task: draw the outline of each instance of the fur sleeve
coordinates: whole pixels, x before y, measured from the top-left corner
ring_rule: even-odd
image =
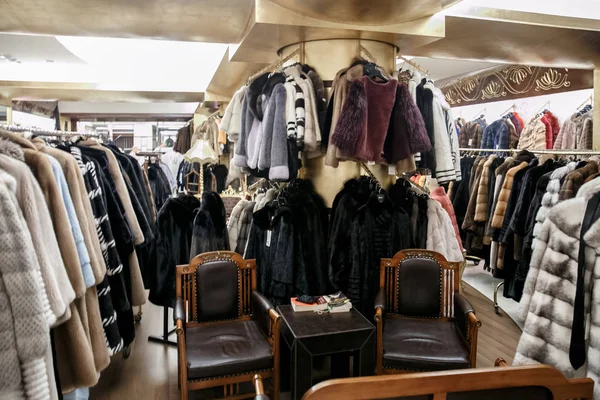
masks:
[[[401,101],[399,102],[401,115],[403,115],[405,119],[408,132],[408,141],[411,154],[414,154],[420,152],[425,152],[431,150],[431,143],[429,139],[423,118],[406,85],[401,84],[397,86],[400,93],[400,97]]]
[[[350,156],[356,155],[357,147],[361,138],[366,134],[367,110],[367,100],[365,88],[361,81],[353,81],[350,86],[348,94],[341,113],[330,141],[344,154]]]

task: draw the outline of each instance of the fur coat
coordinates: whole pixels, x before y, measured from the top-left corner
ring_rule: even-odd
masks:
[[[0,376],[0,395],[34,400],[41,399],[50,399],[50,379],[54,379],[53,372],[48,370],[45,360],[50,345],[49,338],[49,328],[43,306],[44,290],[36,276],[39,268],[36,258],[31,236],[16,198],[17,181],[6,172],[0,171],[0,236],[2,240],[0,255],[0,305],[0,329],[2,333],[1,358],[3,372]]]
[[[518,147],[521,149],[546,149],[546,137],[547,131],[545,121],[541,118],[536,118],[528,123],[523,130],[520,136],[519,145]]]
[[[459,139],[459,143],[461,148],[481,148],[481,144],[483,132],[482,126],[476,121],[472,121],[465,124],[462,128],[460,132]]]
[[[583,239],[586,245],[584,290],[585,294],[585,311],[589,318],[586,328],[587,364],[577,370],[572,369],[569,354],[577,276],[581,227],[588,200],[600,189],[600,181],[594,180],[583,186],[575,199],[569,200],[556,205],[549,213],[539,232],[539,236],[535,238],[535,247],[520,306],[520,316],[525,322],[513,364],[518,365],[541,363],[550,365],[556,368],[569,378],[588,376],[598,383],[600,378],[600,312],[600,221],[595,221],[585,235]],[[600,399],[600,386],[594,385],[594,399]]]
[[[443,209],[447,212],[452,224],[456,237],[458,243],[462,252],[463,248],[455,213],[453,206],[443,187],[437,187],[431,191],[431,197],[442,205]]]
[[[230,246],[231,251],[235,251],[237,244],[239,234],[240,226],[240,220],[242,212],[244,208],[248,201],[242,199],[235,205],[228,220],[227,224]]]
[[[488,219],[488,205],[490,189],[489,183],[490,173],[490,168],[494,162],[497,157],[496,155],[491,155],[484,163],[481,176],[480,182],[477,188],[477,192],[476,198],[477,200],[475,210],[474,221],[479,222],[486,222]]]
[[[428,220],[427,231],[427,249],[436,251],[443,255],[449,261],[456,262],[460,262],[464,261],[460,245],[457,238],[451,219],[440,203],[430,198],[427,202],[427,216]]]
[[[559,193],[559,201],[570,199],[575,197],[578,191],[588,177],[598,172],[598,163],[594,161],[589,161],[584,167],[576,169],[565,177],[564,181]]]
[[[218,194],[214,192],[204,192],[202,196],[200,208],[194,219],[193,233],[192,236],[190,254],[190,260],[197,255],[207,252],[221,250],[230,250],[229,236],[227,231],[225,207],[222,200]]]

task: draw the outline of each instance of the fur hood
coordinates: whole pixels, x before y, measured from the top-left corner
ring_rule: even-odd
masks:
[[[17,144],[7,139],[0,138],[0,153],[20,161],[24,161],[24,152],[22,148]]]
[[[264,88],[269,78],[269,73],[266,73],[256,78],[252,83],[251,83],[246,91],[246,98],[248,110],[250,111],[255,118],[261,121],[263,117],[263,109],[261,97]]]

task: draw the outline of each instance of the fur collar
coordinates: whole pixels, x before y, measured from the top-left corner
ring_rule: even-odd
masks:
[[[0,153],[15,159],[22,161],[24,161],[24,152],[22,148],[17,144],[7,139],[0,138]]]
[[[33,150],[36,150],[35,146],[32,143],[32,142],[21,135],[4,129],[0,128],[0,138],[3,138],[8,139],[13,142],[17,144],[23,148],[29,148]]]

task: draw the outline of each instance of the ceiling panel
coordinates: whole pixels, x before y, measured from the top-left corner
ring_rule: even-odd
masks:
[[[9,55],[24,63],[28,63],[33,62],[37,63],[50,61],[53,62],[71,64],[81,64],[84,62],[69,51],[53,36],[27,35],[20,35],[0,33],[0,55]]]
[[[0,31],[58,35],[120,37],[133,37],[226,43],[236,43],[242,38],[253,8],[254,0],[125,0],[1,0],[0,5]]]

